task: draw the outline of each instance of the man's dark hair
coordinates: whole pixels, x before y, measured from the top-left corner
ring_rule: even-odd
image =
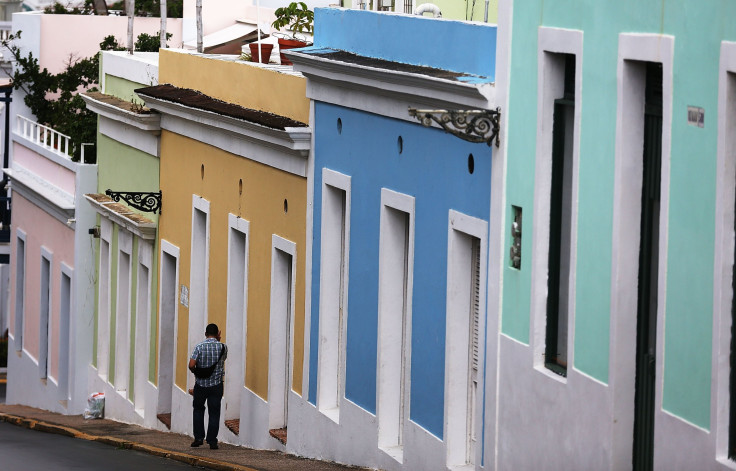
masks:
[[[218,326],[216,324],[212,323],[208,325],[207,326],[205,332],[206,337],[207,336],[215,336],[218,334],[219,330]]]

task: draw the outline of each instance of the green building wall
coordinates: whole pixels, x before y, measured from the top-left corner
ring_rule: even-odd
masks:
[[[609,363],[613,212],[618,48],[619,32],[666,34],[674,36],[673,84],[667,264],[666,295],[660,302],[666,308],[663,409],[707,430],[710,425],[716,165],[718,71],[721,40],[736,40],[736,3],[711,0],[696,4],[682,0],[625,0],[603,2],[530,0],[516,3],[513,10],[508,116],[505,242],[505,254],[510,247],[511,204],[524,209],[523,265],[519,271],[507,266],[503,270],[502,333],[528,345],[530,332],[531,269],[536,136],[538,47],[536,34],[540,26],[583,30],[582,80],[577,235],[577,256],[574,324],[574,368],[604,383],[609,383]],[[704,129],[687,125],[687,105],[703,107],[707,116]]]

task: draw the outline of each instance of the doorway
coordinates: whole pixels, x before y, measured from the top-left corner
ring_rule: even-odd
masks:
[[[656,331],[658,296],[659,238],[662,138],[662,64],[647,62],[646,67],[644,121],[643,169],[642,181],[638,278],[635,398],[633,461],[633,471],[645,471],[653,469],[656,347]]]

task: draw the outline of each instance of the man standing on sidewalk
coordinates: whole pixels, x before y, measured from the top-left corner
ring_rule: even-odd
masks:
[[[189,368],[196,376],[193,394],[193,428],[194,440],[190,446],[195,447],[201,446],[205,438],[204,420],[205,402],[209,411],[209,418],[206,439],[211,449],[218,449],[218,442],[217,437],[219,430],[219,425],[221,402],[224,392],[223,378],[224,374],[224,362],[227,357],[227,350],[226,345],[220,342],[221,332],[216,324],[210,324],[206,327],[205,340],[196,345],[190,358]],[[213,371],[209,374],[200,370],[213,367]]]

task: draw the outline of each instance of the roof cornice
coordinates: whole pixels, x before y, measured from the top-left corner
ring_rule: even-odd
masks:
[[[374,67],[317,56],[311,53],[290,50],[285,53],[294,64],[294,68],[310,79],[320,83],[363,92],[369,91],[377,95],[391,94],[407,102],[422,104],[423,106],[489,109],[495,108],[495,84],[491,82],[453,80],[422,74]],[[311,98],[321,101],[331,101],[321,99],[319,90],[311,86]]]

